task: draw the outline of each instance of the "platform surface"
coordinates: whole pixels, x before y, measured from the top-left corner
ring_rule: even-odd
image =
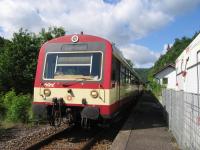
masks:
[[[172,135],[168,130],[166,122],[164,118],[162,105],[159,102],[151,93],[145,93],[140,99],[138,103],[133,109],[128,119],[121,130],[120,131],[114,141],[111,148],[113,150],[178,150],[178,147]]]

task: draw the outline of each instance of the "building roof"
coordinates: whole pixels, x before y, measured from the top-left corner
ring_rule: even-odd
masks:
[[[172,68],[175,69],[175,65],[173,64],[169,64],[167,65],[161,69],[152,76],[156,77],[155,76],[168,68]]]

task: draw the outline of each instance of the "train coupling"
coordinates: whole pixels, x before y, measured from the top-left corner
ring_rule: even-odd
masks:
[[[84,107],[81,113],[81,126],[84,128],[88,128],[86,129],[90,128],[91,122],[93,120],[98,120],[99,118],[99,108],[95,107],[86,106],[88,107]]]

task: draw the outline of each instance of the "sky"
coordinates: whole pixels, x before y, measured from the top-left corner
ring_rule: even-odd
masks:
[[[151,67],[161,54],[165,53],[167,44],[172,45],[175,38],[180,38],[184,36],[191,37],[196,31],[200,31],[200,0],[75,0],[25,0],[0,0],[0,36],[11,39],[14,32],[16,32],[21,28],[27,29],[31,32],[39,33],[42,28],[47,28],[51,26],[64,27],[67,32],[65,34],[74,34],[79,33],[82,31],[86,34],[100,36],[109,40],[117,45],[124,55],[134,63],[136,67]]]

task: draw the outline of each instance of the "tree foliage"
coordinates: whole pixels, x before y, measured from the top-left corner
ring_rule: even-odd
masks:
[[[5,107],[7,111],[6,112],[6,118],[8,121],[17,122],[27,122],[29,118],[29,114],[31,103],[31,98],[30,94],[23,95],[23,94],[16,95],[15,91],[14,90],[10,90],[12,91],[7,92],[3,98],[3,100]]]
[[[39,37],[42,43],[43,43],[54,38],[55,38],[65,35],[65,31],[63,27],[58,27],[60,28],[54,27],[49,27],[48,31],[45,30],[45,28],[42,28],[41,32],[39,33]]]
[[[23,92],[25,93],[32,92],[33,84],[36,68],[37,60],[39,49],[42,43],[46,42],[46,41],[56,37],[63,36],[65,33],[64,29],[62,28],[53,27],[53,28],[50,27],[47,32],[44,28],[42,30],[39,35],[33,34],[35,33],[28,32],[28,30],[20,29],[18,33],[14,33],[13,36],[12,40],[8,42],[4,42],[6,43],[5,45],[3,41],[2,43],[0,37],[0,46],[3,45],[0,54],[0,90],[3,91],[7,91],[11,89],[12,88],[16,90],[18,92]]]
[[[169,51],[166,52],[166,54],[160,56],[160,57],[155,63],[153,67],[151,68],[149,76],[152,77],[153,75],[154,74],[164,67],[169,64],[175,64],[175,61],[177,58],[183,51],[192,41],[198,34],[198,31],[192,38],[184,37],[180,39],[176,38],[174,43],[172,47],[171,47]]]
[[[147,76],[150,69],[146,68],[134,68],[135,70],[139,75],[144,83],[146,83],[148,80],[148,76]]]
[[[0,96],[0,121],[3,119],[14,122],[27,122],[29,116],[29,112],[31,108],[31,97],[33,90],[33,86],[36,68],[38,53],[40,48],[43,43],[53,38],[65,35],[65,30],[61,27],[50,27],[48,30],[42,29],[40,33],[37,35],[28,31],[29,30],[20,29],[19,32],[13,34],[13,38],[10,40],[5,39],[2,37],[0,37]]]

